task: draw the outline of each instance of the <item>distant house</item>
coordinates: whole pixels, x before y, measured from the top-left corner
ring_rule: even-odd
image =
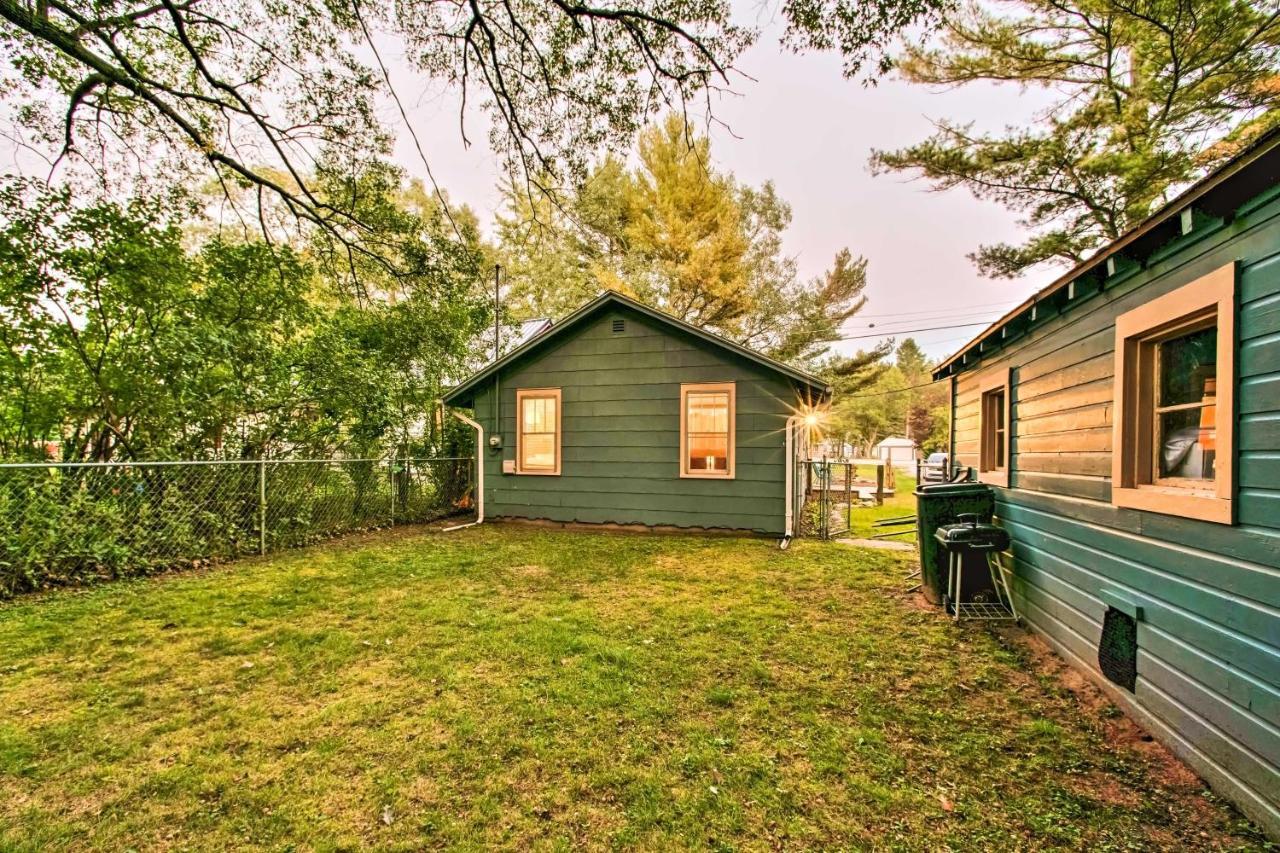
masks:
[[[810,443],[808,456],[811,461],[820,461],[824,459],[831,461],[837,461],[851,459],[857,455],[854,445],[829,436]]]
[[[887,437],[874,447],[874,457],[894,466],[901,468],[914,468],[917,456],[917,445],[913,440],[902,437]]]
[[[1280,132],[1272,132],[1137,227],[1030,298],[940,365],[934,377],[951,382],[952,458],[997,488],[997,519],[1012,535],[1017,609],[1067,660],[1102,684],[1117,702],[1273,835],[1280,836]]]
[[[828,401],[831,390],[824,381],[611,291],[550,326],[448,392],[445,404],[474,410],[473,425],[485,435],[480,457],[482,517],[693,528],[727,528],[787,536],[796,508],[792,457],[786,451],[807,410]]]

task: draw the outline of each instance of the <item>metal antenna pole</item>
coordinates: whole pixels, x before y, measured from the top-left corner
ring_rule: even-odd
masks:
[[[495,332],[494,351],[494,358],[495,362],[499,359],[500,351],[500,265],[495,264],[494,273],[494,310],[495,314],[494,327]]]

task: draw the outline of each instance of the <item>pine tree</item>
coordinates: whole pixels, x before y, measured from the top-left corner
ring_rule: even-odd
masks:
[[[785,361],[826,371],[833,376],[864,377],[866,368],[889,352],[879,350],[868,359],[830,356],[830,346],[840,338],[842,324],[866,304],[867,261],[841,249],[828,272],[807,282],[798,280],[794,261],[783,253],[782,238],[792,213],[770,184],[750,188],[711,167],[709,139],[696,134],[676,115],[640,134],[636,168],[629,170],[618,157],[603,157],[584,184],[558,205],[538,199],[514,184],[507,187],[507,210],[499,219],[497,252],[510,274],[509,306],[521,316],[560,316],[606,288],[616,289],[691,323],[705,327]]]
[[[1077,263],[1145,218],[1181,187],[1229,157],[1268,128],[1280,124],[1280,8],[1274,0],[1020,0],[1016,3],[972,4],[949,18],[937,46],[910,50],[899,64],[908,81],[933,86],[957,86],[983,80],[1049,89],[1062,95],[1029,126],[986,135],[963,123],[940,121],[933,137],[900,150],[874,152],[874,170],[919,173],[938,190],[961,186],[1018,212],[1034,234],[1020,245],[986,245],[970,256],[986,275],[1011,277],[1047,260]]]

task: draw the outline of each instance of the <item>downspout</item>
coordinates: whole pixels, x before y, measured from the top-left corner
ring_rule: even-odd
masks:
[[[802,416],[797,414],[789,417],[786,422],[785,429],[785,527],[784,534],[779,543],[779,548],[783,550],[787,549],[794,535],[794,480],[795,476],[794,455],[794,428]]]
[[[466,523],[445,528],[442,532],[450,532],[477,525],[484,521],[484,429],[478,422],[455,410],[450,410],[453,416],[476,430],[477,492],[477,518],[472,522]]]

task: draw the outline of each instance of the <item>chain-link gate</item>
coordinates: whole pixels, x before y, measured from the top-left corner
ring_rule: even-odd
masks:
[[[802,533],[827,540],[846,534],[851,528],[853,502],[857,499],[857,493],[854,489],[855,467],[850,463],[824,460],[808,460],[802,469],[806,500],[805,509],[801,516],[803,522]]]

